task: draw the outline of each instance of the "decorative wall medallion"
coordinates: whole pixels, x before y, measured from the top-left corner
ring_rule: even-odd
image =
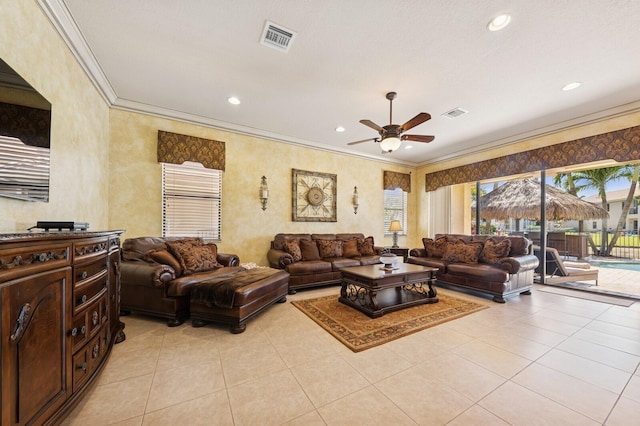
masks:
[[[293,197],[293,221],[310,222],[337,222],[336,207],[337,175],[333,174],[305,171],[296,169],[292,169]]]

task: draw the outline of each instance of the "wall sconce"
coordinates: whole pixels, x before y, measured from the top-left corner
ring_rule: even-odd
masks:
[[[354,189],[352,201],[354,210],[354,214],[357,214],[357,210],[359,205],[358,197],[357,186],[354,186]]]
[[[261,180],[260,189],[260,199],[262,206],[262,211],[266,210],[267,206],[268,196],[268,190],[267,181],[265,176],[262,176]]]
[[[398,243],[398,232],[403,231],[400,221],[396,220],[392,220],[390,223],[389,227],[389,231],[393,232],[393,243],[392,248],[399,248]]]

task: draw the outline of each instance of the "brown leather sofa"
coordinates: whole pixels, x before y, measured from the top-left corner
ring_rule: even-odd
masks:
[[[380,263],[379,256],[384,252],[384,248],[375,246],[373,237],[366,237],[360,233],[320,234],[293,234],[279,233],[274,237],[267,255],[269,263],[272,268],[284,269],[290,274],[289,281],[289,294],[295,294],[298,289],[341,283],[340,268],[375,264]]]
[[[538,258],[534,255],[532,242],[523,236],[500,236],[449,234],[437,234],[435,239],[423,238],[424,247],[410,249],[408,263],[439,268],[436,277],[439,284],[465,289],[492,295],[495,302],[505,304],[505,298],[519,294],[531,294],[535,269],[539,264]]]
[[[209,279],[237,273],[246,270],[240,266],[240,258],[234,254],[217,253],[216,246],[214,257],[218,264],[214,267],[204,264],[197,267],[185,268],[170,251],[170,245],[186,241],[195,241],[203,247],[214,249],[215,244],[204,244],[202,240],[197,238],[180,238],[138,237],[124,240],[122,247],[121,278],[121,312],[126,314],[132,311],[168,319],[168,326],[176,326],[182,324],[189,315],[190,291],[195,284]]]

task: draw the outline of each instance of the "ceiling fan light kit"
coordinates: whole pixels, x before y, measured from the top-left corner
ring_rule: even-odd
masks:
[[[381,146],[381,149],[386,152],[391,152],[396,150],[400,147],[401,143],[400,139],[396,137],[387,137],[380,142]]]
[[[383,153],[389,153],[396,150],[401,146],[401,142],[405,140],[427,143],[434,140],[434,136],[420,135],[405,135],[404,132],[431,119],[430,114],[423,112],[420,113],[408,121],[401,125],[393,124],[392,113],[392,104],[397,95],[397,92],[388,92],[385,97],[390,101],[389,124],[382,127],[366,119],[360,120],[361,123],[379,132],[380,138],[370,138],[358,141],[348,143],[348,145],[352,145],[370,141],[380,142]]]

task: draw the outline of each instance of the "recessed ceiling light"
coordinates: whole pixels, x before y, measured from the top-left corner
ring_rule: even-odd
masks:
[[[492,19],[488,24],[487,27],[489,31],[498,31],[505,28],[505,27],[509,25],[511,18],[511,16],[507,14],[501,14]]]
[[[238,105],[240,104],[240,100],[236,97],[229,97],[228,100],[228,102],[234,105]]]
[[[338,132],[344,132],[346,129],[343,127],[341,126],[339,126],[335,128],[335,131]]]
[[[581,83],[579,82],[573,82],[566,85],[561,89],[564,91],[570,91],[575,89],[581,86]]]

